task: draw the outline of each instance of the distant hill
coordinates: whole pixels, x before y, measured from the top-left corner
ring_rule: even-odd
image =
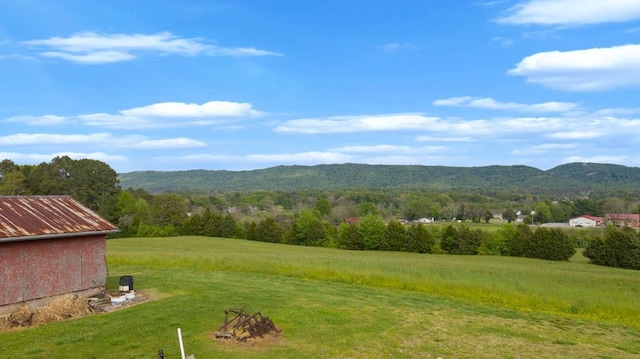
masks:
[[[640,168],[617,165],[592,163],[571,163],[562,165],[546,171],[522,165],[504,166],[464,167],[397,165],[340,164],[307,166],[280,166],[264,169],[245,171],[206,170],[170,171],[139,171],[119,174],[120,185],[124,188],[141,188],[153,193],[166,192],[220,192],[265,190],[270,191],[282,191],[312,189],[325,190],[355,188],[376,188],[380,189],[421,188],[444,190],[523,191],[531,192],[582,191],[597,189],[640,190]]]

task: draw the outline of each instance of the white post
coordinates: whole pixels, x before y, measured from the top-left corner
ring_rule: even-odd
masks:
[[[182,339],[181,330],[179,327],[177,330],[179,341],[180,348],[181,352],[181,358],[184,359],[185,359],[185,355],[183,343]]]

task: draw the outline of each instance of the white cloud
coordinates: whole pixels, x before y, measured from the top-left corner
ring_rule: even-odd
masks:
[[[132,147],[146,149],[152,149],[175,148],[191,148],[204,147],[208,146],[204,142],[182,137],[177,138],[156,140],[146,140],[139,143]]]
[[[385,52],[390,53],[392,53],[404,50],[416,50],[419,48],[418,47],[412,44],[408,43],[389,43],[384,45],[380,48]]]
[[[200,105],[192,103],[170,102],[159,103],[147,106],[139,107],[120,111],[121,115],[128,116],[151,117],[171,117],[175,118],[188,117],[192,118],[197,117],[243,117],[247,116],[254,117],[262,116],[263,113],[252,109],[251,103],[242,103],[223,101],[211,101]]]
[[[282,54],[274,52],[247,47],[221,47],[207,43],[201,38],[183,38],[176,36],[169,32],[162,32],[154,34],[106,34],[94,32],[80,32],[68,37],[53,37],[46,39],[39,39],[24,41],[23,44],[34,48],[40,56],[58,58],[78,63],[91,64],[100,64],[134,60],[141,54],[153,53],[163,55],[172,55],[193,56],[202,54],[210,56],[277,56]]]
[[[58,134],[45,134],[41,133],[35,134],[31,134],[19,133],[21,134],[16,134],[4,136],[0,136],[0,145],[9,146],[43,144],[76,144],[103,143],[112,139],[111,135],[106,133],[86,134],[74,134],[70,135]]]
[[[532,24],[545,25],[566,25],[571,26],[600,23],[633,21],[640,18],[640,3],[636,0],[529,0],[520,2],[509,10],[507,15],[496,20],[500,23],[518,25]]]
[[[20,123],[24,123],[35,126],[49,125],[64,124],[68,119],[67,117],[52,115],[44,115],[42,116],[16,116],[8,118],[3,121],[9,122]]]
[[[604,90],[622,87],[640,85],[640,45],[634,44],[605,48],[596,48],[563,52],[559,51],[542,52],[526,57],[512,69],[507,74],[526,77],[529,82],[538,83],[556,89],[572,91],[589,91]]]
[[[242,118],[264,116],[264,112],[254,110],[250,103],[242,103],[223,101],[212,101],[201,104],[172,102],[159,103],[135,108],[122,110],[115,114],[101,113],[83,114],[65,117],[52,115],[36,116],[17,116],[3,120],[9,122],[23,123],[35,126],[82,123],[89,126],[117,129],[152,129],[197,126],[224,125],[229,125],[229,122]]]
[[[551,134],[550,133],[549,137],[559,139],[589,139],[598,138],[604,136],[604,133],[596,131],[577,131],[560,132]]]
[[[38,133],[32,134],[21,133],[4,136],[0,136],[0,146],[21,146],[44,145],[84,145],[107,146],[114,148],[131,148],[154,149],[191,148],[205,147],[206,143],[188,138],[183,137],[163,139],[149,139],[143,136],[134,135],[122,136],[115,136],[109,133],[77,134],[56,134]]]
[[[119,62],[132,60],[136,58],[134,55],[124,52],[116,51],[98,51],[82,54],[77,54],[53,51],[48,51],[40,53],[41,56],[46,57],[57,58],[67,60],[72,62],[88,64],[99,64]]]
[[[496,125],[498,132],[501,128],[503,132],[505,130],[511,132],[544,132],[558,130],[565,128],[568,124],[568,119],[559,117],[523,117],[521,118],[509,118],[498,121]]]
[[[420,136],[416,138],[416,141],[421,142],[472,142],[476,140],[478,140],[470,136],[449,137],[445,136],[444,137],[438,136]]]
[[[360,116],[342,116],[330,117],[323,119],[304,119],[290,120],[277,127],[274,131],[282,132],[314,134],[327,133],[347,133],[377,131],[383,131],[432,129],[443,126],[439,125],[440,118],[436,117],[427,117],[420,114],[388,114],[386,115]]]
[[[612,108],[602,109],[595,112],[595,115],[600,116],[605,116],[628,115],[639,115],[640,113],[640,107],[636,107],[634,108]]]
[[[547,102],[535,104],[525,104],[510,102],[498,102],[491,98],[484,98],[466,96],[462,97],[454,97],[446,99],[440,99],[433,102],[435,106],[467,107],[496,110],[510,110],[522,112],[532,112],[536,113],[551,112],[564,112],[576,109],[578,104],[566,102]]]

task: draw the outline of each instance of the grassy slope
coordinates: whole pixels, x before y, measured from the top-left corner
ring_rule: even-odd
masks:
[[[133,275],[136,289],[167,294],[166,298],[107,314],[93,316],[31,329],[0,334],[0,357],[23,358],[131,358],[154,357],[159,348],[164,348],[168,359],[179,357],[175,328],[182,327],[187,353],[194,353],[197,358],[318,357],[350,358],[403,357],[473,357],[477,358],[540,357],[592,357],[631,358],[640,355],[640,308],[636,303],[640,281],[638,272],[589,265],[581,258],[568,264],[515,258],[442,256],[395,253],[343,251],[197,237],[159,239],[117,239],[108,242],[110,286],[116,286],[119,275]],[[284,330],[280,341],[251,347],[213,341],[210,335],[222,324],[224,309],[242,307],[250,311],[261,311]]]

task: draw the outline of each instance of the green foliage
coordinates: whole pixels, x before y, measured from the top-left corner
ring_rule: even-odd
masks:
[[[435,243],[435,240],[431,232],[427,229],[425,225],[420,223],[414,223],[407,229],[405,237],[405,245],[403,250],[408,252],[423,253],[432,253],[432,250]]]
[[[368,214],[362,218],[358,226],[358,230],[359,234],[364,246],[364,250],[376,250],[380,249],[381,242],[384,232],[386,226],[382,219],[378,215],[374,214]]]
[[[556,228],[548,228],[540,227],[534,232],[529,243],[529,247],[527,251],[527,257],[558,261],[565,261],[570,259],[576,252],[574,243],[566,233],[560,229]]]
[[[540,202],[536,203],[536,204],[534,208],[535,212],[535,219],[536,223],[545,223],[550,221],[551,217],[551,205],[543,201]]]
[[[0,177],[0,195],[7,195],[11,196],[16,195],[26,195],[30,194],[27,185],[27,179],[25,175],[19,170],[14,170],[16,171],[9,172],[5,174]]]
[[[302,210],[299,217],[296,221],[297,237],[297,244],[309,246],[324,246],[330,239],[330,234],[327,230],[327,228],[317,212],[309,210]]]
[[[281,228],[278,224],[273,218],[269,217],[258,224],[255,229],[255,240],[265,242],[278,243],[282,242],[283,233]]]
[[[337,243],[339,248],[351,250],[364,250],[364,244],[361,238],[359,233],[358,224],[355,223],[347,224],[343,222],[340,225],[338,230]]]
[[[512,223],[513,222],[517,219],[517,215],[515,211],[511,209],[507,209],[502,213],[502,217],[505,221],[506,219],[508,223]]]
[[[449,254],[464,255],[473,255],[477,254],[481,243],[482,230],[473,230],[466,226],[454,227],[450,225],[442,232],[441,248]]]
[[[321,216],[325,216],[331,213],[332,209],[332,206],[328,199],[324,196],[322,196],[318,198],[314,207],[314,210],[319,212]]]
[[[496,255],[494,256],[508,255],[508,250],[506,242],[503,238],[502,234],[498,232],[500,231],[493,232],[484,231],[481,235],[481,243],[478,249],[478,254],[481,255]]]
[[[459,239],[457,241],[459,244],[459,253],[455,254],[469,255],[473,255],[477,254],[479,247],[481,243],[481,238],[482,230],[478,229],[473,230],[466,226],[462,226],[458,228],[457,235]]]
[[[526,257],[527,255],[530,242],[530,238],[532,237],[532,232],[529,226],[525,224],[519,223],[515,228],[515,232],[511,234],[511,236],[506,239],[505,237],[509,255],[517,257]]]
[[[584,256],[590,259],[591,263],[608,266],[635,269],[640,269],[640,237],[636,231],[628,227],[620,229],[613,227],[608,227],[606,231],[604,239],[597,238],[590,241],[584,252]]]
[[[378,210],[375,204],[371,202],[363,202],[358,205],[358,210],[360,217],[364,217],[368,215],[378,215]]]
[[[565,261],[570,259],[576,252],[575,245],[571,237],[563,230],[556,228],[547,228],[541,227],[537,228],[535,232],[532,232],[529,226],[524,224],[520,224],[515,227],[515,233],[511,227],[507,227],[501,232],[498,233],[503,239],[506,245],[505,252],[512,256],[534,258],[558,261]]]
[[[383,231],[379,249],[387,251],[401,251],[405,249],[406,231],[403,224],[397,221],[393,220],[386,225]]]
[[[186,204],[184,198],[176,194],[170,193],[167,193],[154,196],[149,206],[149,220],[150,224],[160,225],[169,224],[176,226],[180,225],[187,216],[185,208]]]
[[[34,167],[28,167],[26,172],[19,171],[22,175],[15,174],[3,182],[4,192],[10,189],[13,194],[62,195],[70,195],[84,205],[106,218],[112,220],[117,218],[115,206],[120,190],[117,173],[106,164],[100,161],[88,159],[73,160],[67,156],[53,158],[49,163],[42,163]],[[5,163],[6,170],[12,167]]]

